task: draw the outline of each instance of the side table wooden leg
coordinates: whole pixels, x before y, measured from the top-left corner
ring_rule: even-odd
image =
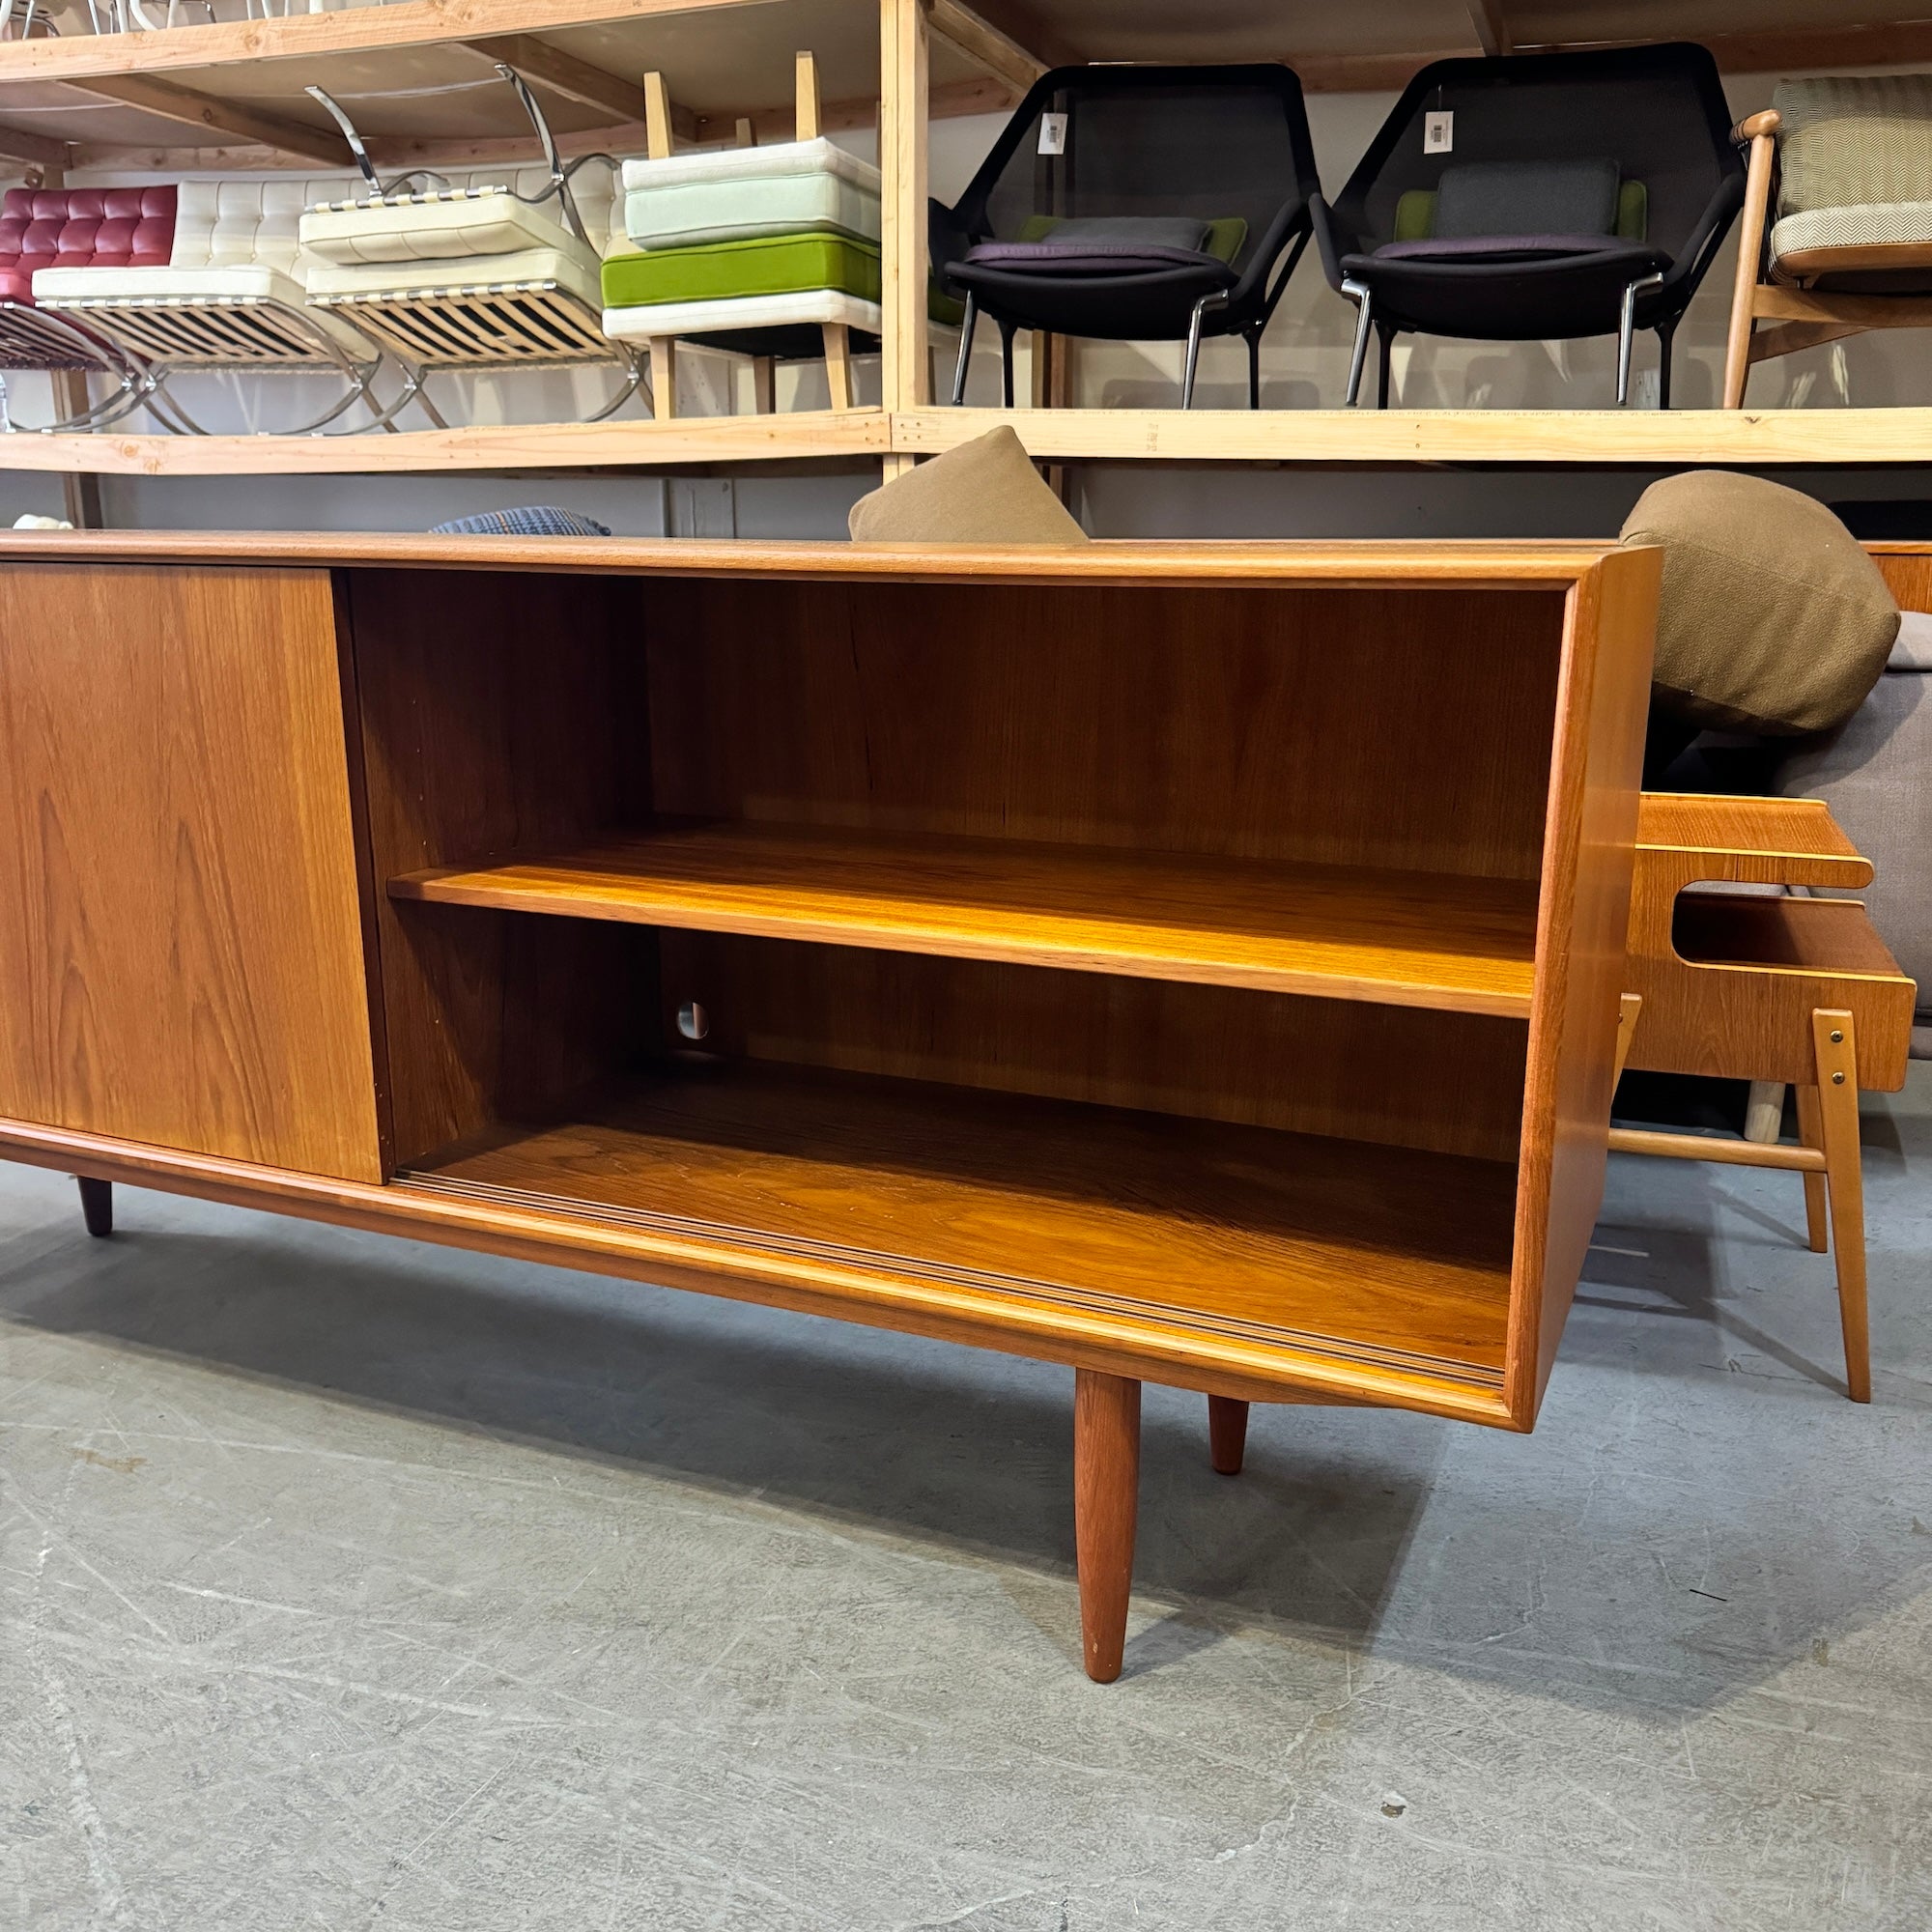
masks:
[[[90,1236],[104,1238],[113,1233],[113,1198],[111,1182],[85,1177],[76,1177],[86,1229]]]
[[[1076,1369],[1074,1422],[1075,1527],[1085,1668],[1094,1682],[1112,1683],[1120,1675],[1124,1644],[1136,1529],[1140,1435],[1141,1386],[1139,1380]]]
[[[1808,1245],[1812,1252],[1823,1254],[1829,1250],[1826,1184],[1825,1176],[1808,1172],[1803,1177],[1804,1182]],[[1823,1140],[1818,1088],[1800,1083],[1795,1090],[1799,1138],[1804,1145],[1823,1151]]]
[[[1752,1081],[1750,1085],[1744,1132],[1745,1139],[1759,1144],[1776,1144],[1779,1138],[1784,1095],[1784,1083],[1773,1081]]]
[[[1211,1395],[1208,1397],[1211,1464],[1215,1472],[1231,1476],[1239,1474],[1243,1466],[1245,1440],[1249,1416],[1249,1405],[1246,1401]]]
[[[1861,1149],[1854,1027],[1850,1011],[1820,1009],[1813,1013],[1820,1115],[1845,1350],[1848,1393],[1854,1402],[1871,1400]]]

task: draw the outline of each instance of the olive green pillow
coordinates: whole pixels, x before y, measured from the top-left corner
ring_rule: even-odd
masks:
[[[888,544],[933,543],[1067,546],[1087,543],[1086,533],[1037,472],[1013,429],[1004,425],[919,466],[855,503],[849,515],[850,534],[856,541]]]
[[[1804,495],[1754,476],[1699,470],[1660,480],[1643,493],[1622,531],[1624,544],[1660,546],[1664,553],[1653,688],[1660,708],[1713,727],[1794,736],[1833,727],[1855,713],[1881,675],[1899,626],[1899,610],[1875,563],[1832,512]]]

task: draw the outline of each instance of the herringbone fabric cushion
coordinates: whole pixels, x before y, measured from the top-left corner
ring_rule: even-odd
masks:
[[[1837,76],[1780,81],[1772,101],[1781,119],[1779,216],[1862,205],[1932,202],[1932,74],[1892,74],[1873,76]]]

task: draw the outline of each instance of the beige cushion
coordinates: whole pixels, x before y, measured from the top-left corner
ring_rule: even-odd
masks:
[[[1069,546],[1087,543],[1087,535],[1037,472],[1013,430],[1004,425],[923,464],[856,502],[849,515],[850,534],[859,542],[889,544],[933,543]]]
[[[512,254],[528,248],[582,248],[563,224],[555,200],[533,207],[500,186],[458,191],[428,191],[384,202],[340,202],[310,209],[299,219],[299,246],[313,257],[338,265],[411,263]],[[585,249],[594,263],[596,251]]]
[[[570,251],[535,247],[511,254],[455,260],[347,265],[318,262],[308,270],[307,290],[313,299],[371,298],[379,296],[396,299],[479,293],[489,290],[519,289],[550,281],[577,296],[588,308],[596,309],[600,300],[599,270],[594,258],[586,258],[577,243]]]
[[[1699,470],[1660,480],[1643,493],[1623,530],[1625,544],[1656,544],[1665,551],[1653,689],[1661,707],[1711,726],[1786,735],[1828,729],[1851,716],[1877,683],[1899,627],[1898,608],[1875,563],[1833,515],[1815,500],[1759,477]]]

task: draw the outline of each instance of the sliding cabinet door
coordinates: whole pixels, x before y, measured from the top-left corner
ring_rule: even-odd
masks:
[[[23,564],[0,568],[0,1116],[196,1152],[361,1180],[382,1179],[376,1087],[333,597],[326,571]]]

